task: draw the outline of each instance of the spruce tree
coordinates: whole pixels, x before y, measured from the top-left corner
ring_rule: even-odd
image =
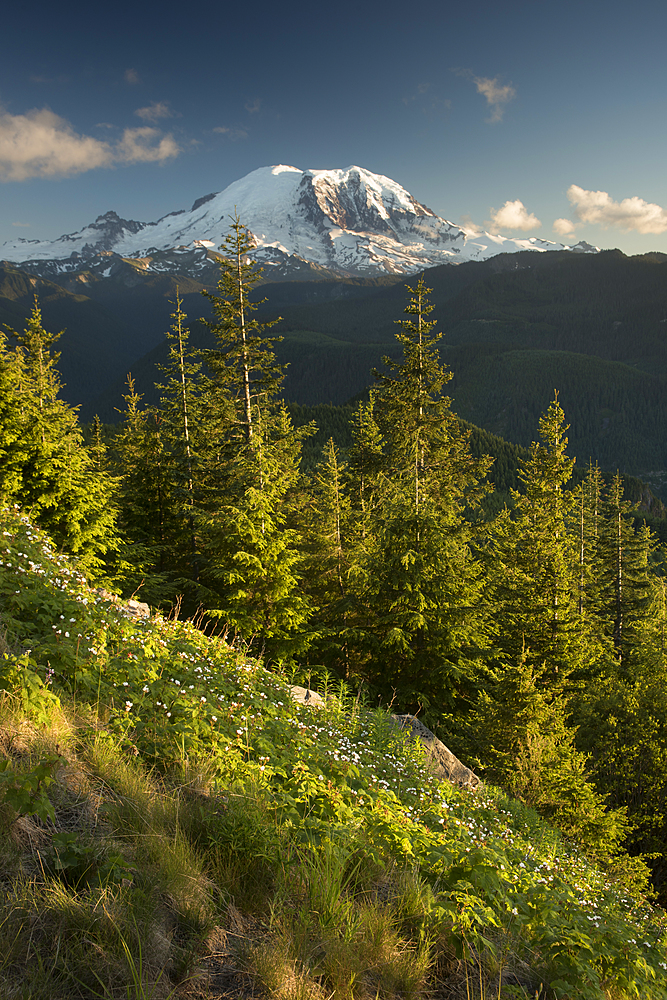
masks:
[[[536,809],[567,836],[583,847],[592,858],[605,864],[618,864],[622,847],[631,827],[628,821],[626,803],[609,802],[609,794],[595,786],[593,762],[576,745],[576,728],[569,723],[569,704],[562,694],[544,688],[540,674],[524,652],[509,662],[488,681],[474,708],[459,727],[458,741],[461,751],[470,764],[479,769],[485,779],[503,787],[514,797]],[[627,871],[633,865],[620,861]]]
[[[210,512],[204,525],[211,591],[215,590],[214,606],[208,612],[226,624],[230,638],[240,638],[268,660],[285,661],[308,648],[311,637],[307,624],[311,614],[311,603],[301,588],[302,565],[301,536],[288,522],[293,505],[292,496],[300,479],[299,468],[301,441],[308,428],[295,430],[285,406],[280,405],[270,410],[260,410],[253,415],[253,447],[241,449],[233,460],[234,490]]]
[[[203,513],[200,522],[206,565],[206,583],[216,596],[212,611],[235,633],[271,658],[285,659],[307,646],[310,605],[300,589],[300,539],[297,531],[288,524],[298,487],[301,440],[314,430],[311,426],[296,430],[286,409],[277,397],[284,375],[274,353],[275,338],[265,336],[276,321],[261,324],[253,314],[258,306],[250,297],[262,274],[250,257],[255,244],[237,216],[222,246],[221,273],[217,294],[205,293],[213,305],[214,320],[207,322],[217,346],[202,355],[208,373],[204,387],[203,410],[207,433],[206,447],[200,457]]]
[[[174,599],[179,591],[174,581],[172,557],[174,538],[180,523],[173,501],[171,458],[163,433],[162,416],[159,410],[141,407],[142,396],[137,393],[134,380],[129,373],[127,381],[128,392],[123,396],[126,404],[122,423],[113,441],[120,483],[120,521],[124,542],[120,555],[118,578],[124,590],[131,593],[139,591],[143,599],[154,605],[164,604]]]
[[[162,424],[162,433],[169,456],[168,472],[170,484],[171,517],[174,522],[171,557],[172,571],[177,587],[188,593],[188,607],[206,596],[199,591],[203,557],[198,536],[198,528],[202,505],[202,491],[200,457],[207,432],[205,424],[202,399],[202,363],[189,346],[190,332],[186,324],[187,317],[182,311],[182,301],[177,291],[171,327],[166,334],[169,346],[167,363],[158,367],[166,380],[158,386],[161,392],[160,412]]]
[[[274,398],[285,376],[275,357],[274,344],[282,338],[268,337],[264,334],[280,320],[260,323],[254,315],[259,305],[251,299],[251,292],[261,280],[262,271],[250,257],[255,245],[237,215],[232,221],[230,231],[220,248],[222,252],[220,276],[217,293],[203,292],[212,304],[214,319],[205,322],[217,342],[215,349],[204,351],[204,357],[210,373],[209,390],[214,402],[231,398],[235,402],[234,428],[241,431],[246,445],[252,448],[256,419],[256,407],[259,400]]]
[[[650,582],[649,561],[654,545],[650,530],[645,526],[635,531],[632,515],[632,505],[623,499],[623,485],[621,477],[617,474],[604,493],[601,508],[602,515],[599,542],[599,581],[598,585],[601,614],[607,619],[616,657],[620,665],[625,668],[633,654],[641,627],[641,622],[650,597]]]
[[[62,385],[57,368],[58,354],[52,351],[59,335],[51,335],[43,326],[39,305],[36,301],[23,332],[17,332],[6,328],[18,343],[13,351],[4,350],[3,364],[8,408],[8,433],[17,414],[20,426],[20,443],[15,439],[7,456],[8,465],[4,474],[5,501],[16,502],[28,509],[39,525],[50,534],[56,543],[75,556],[82,570],[92,576],[104,574],[105,555],[116,546],[116,508],[114,500],[115,483],[106,472],[95,467],[95,463],[84,443],[75,409],[59,397]]]
[[[353,416],[351,429],[353,444],[349,451],[347,466],[344,472],[344,480],[354,517],[349,529],[354,533],[356,545],[363,546],[380,492],[383,468],[385,464],[384,451],[384,441],[377,422],[375,408],[375,395],[372,391],[367,403],[360,403]]]
[[[539,421],[541,442],[533,442],[529,459],[522,463],[520,476],[525,492],[512,491],[514,510],[505,509],[496,519],[490,529],[492,543],[489,552],[489,600],[496,605],[497,643],[502,655],[514,660],[525,653],[532,664],[541,666],[546,683],[559,684],[579,663],[581,623],[578,619],[579,589],[576,540],[570,529],[575,515],[575,496],[565,488],[571,477],[574,461],[566,456],[567,438],[563,412],[556,398]]]
[[[313,606],[312,628],[317,634],[317,641],[313,655],[330,670],[347,678],[350,674],[349,654],[344,635],[349,618],[350,604],[353,600],[349,578],[355,535],[352,529],[358,512],[352,510],[347,479],[348,466],[342,460],[332,437],[325,447],[321,460],[307,483],[299,515],[299,522],[303,539],[303,588]]]
[[[373,456],[374,503],[367,515],[367,535],[352,572],[357,603],[356,621],[348,628],[349,641],[357,645],[358,672],[390,699],[394,691],[399,703],[415,710],[421,705],[436,716],[444,705],[452,705],[470,683],[486,641],[485,616],[480,599],[480,568],[472,554],[472,531],[463,513],[480,498],[479,482],[489,465],[485,459],[476,460],[470,455],[468,435],[451,410],[451,402],[442,392],[452,375],[441,365],[436,348],[441,334],[434,333],[427,288],[422,277],[410,292],[409,303],[397,337],[404,350],[401,361],[384,360],[386,371],[376,374],[378,381],[374,394],[378,434],[372,434],[376,446],[383,442],[381,463],[377,447]]]

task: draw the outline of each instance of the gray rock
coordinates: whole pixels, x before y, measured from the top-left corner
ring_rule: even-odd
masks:
[[[419,719],[411,715],[391,715],[391,720],[402,729],[413,739],[419,739],[427,751],[427,757],[431,771],[437,777],[460,787],[474,791],[481,783],[479,777],[462,763]],[[308,688],[294,685],[289,688],[293,700],[300,704],[320,708],[326,704],[325,699],[316,692]]]
[[[323,707],[325,702],[321,695],[310,689],[294,685],[289,688],[293,700],[300,704],[308,705],[314,707]]]
[[[413,739],[419,739],[427,751],[430,765],[433,772],[436,776],[462,788],[466,788],[474,791],[481,783],[479,777],[471,770],[461,763],[455,755],[419,720],[415,716],[407,715],[391,715],[392,720],[404,730],[408,731],[408,735]]]
[[[103,588],[97,588],[96,592],[103,601],[107,601],[113,604],[132,618],[150,618],[150,609],[148,604],[131,599],[125,601],[116,595]]]

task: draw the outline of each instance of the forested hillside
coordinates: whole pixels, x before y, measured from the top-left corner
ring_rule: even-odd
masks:
[[[528,448],[538,421],[557,389],[568,418],[570,442],[581,462],[597,461],[606,471],[640,475],[662,490],[662,471],[667,468],[665,394],[667,363],[665,312],[667,261],[659,254],[628,258],[616,250],[594,255],[559,253],[501,255],[484,262],[430,269],[427,281],[444,336],[439,345],[440,357],[455,373],[449,389],[460,417]],[[58,345],[62,355],[59,365],[69,403],[83,403],[82,416],[117,422],[128,370],[147,403],[156,404],[157,367],[167,358],[164,337],[177,287],[190,321],[193,347],[213,348],[211,332],[197,320],[210,317],[210,305],[200,291],[214,288],[190,277],[143,273],[140,262],[113,258],[108,274],[97,271],[54,274],[52,283],[5,265],[0,300],[1,317],[14,328],[29,315],[37,291],[48,328],[66,330]],[[303,405],[342,404],[368,389],[370,368],[381,367],[383,356],[396,357],[395,322],[405,296],[404,279],[337,280],[326,275],[318,280],[259,282],[252,294],[262,319],[284,317],[275,330],[285,339],[275,347],[278,359],[287,369],[281,392],[288,401]]]
[[[0,613],[7,648],[0,674],[1,695],[48,724],[51,686],[102,714],[99,725],[163,774],[186,774],[191,754],[210,753],[211,698],[241,697],[225,680],[229,656],[258,657],[267,669],[322,688],[343,683],[349,700],[417,714],[486,782],[513,796],[512,810],[533,809],[557,831],[559,857],[571,850],[596,907],[589,961],[547,935],[546,905],[566,938],[573,933],[560,903],[520,879],[528,938],[511,944],[516,959],[534,946],[533,970],[517,983],[548,982],[547,998],[630,996],[633,977],[657,983],[659,937],[648,936],[640,954],[619,944],[626,906],[645,908],[647,889],[667,901],[667,646],[667,591],[664,550],[644,517],[647,507],[658,521],[665,511],[643,485],[574,458],[561,396],[551,394],[526,450],[462,421],[448,392],[456,377],[445,364],[430,290],[419,276],[404,293],[392,350],[359,400],[344,407],[287,405],[274,325],[252,303],[259,282],[246,232],[238,219],[228,238],[219,283],[208,299],[207,347],[193,348],[182,298],[175,297],[167,343],[151,403],[129,379],[118,425],[91,424],[84,438],[75,409],[62,399],[55,334],[47,329],[38,303],[0,351],[0,484],[8,544],[0,564]],[[476,969],[494,983],[489,957],[522,911],[485,870],[502,871],[500,856],[471,855],[468,868],[417,906],[419,928],[438,905],[437,939],[407,931],[398,949],[424,960],[409,995],[424,996],[430,967],[452,953],[444,938],[474,949]],[[302,763],[281,758],[293,716],[249,734],[249,709],[239,729],[239,766],[218,765],[227,787],[243,772],[243,796],[261,812],[281,801],[299,830],[310,829],[311,791],[289,784]],[[81,573],[92,583],[191,623],[151,634],[148,645],[129,633],[109,640],[96,613],[80,625],[74,605],[41,593],[43,573],[64,594]],[[39,790],[55,765],[22,779],[10,772],[6,802],[17,812],[35,802],[48,822],[50,802]],[[300,947],[284,924],[283,953],[319,989],[334,980],[333,966],[304,965]],[[184,828],[153,815],[153,829],[161,844],[168,832],[211,850],[206,819]],[[76,867],[90,857],[61,831],[49,864]],[[250,792],[243,759],[261,772],[280,758],[269,798]],[[56,559],[33,522],[75,563],[45,570],[35,544]],[[211,677],[197,704],[182,669],[182,657]],[[403,866],[441,846],[400,836]],[[286,849],[279,832],[267,858],[273,887]],[[107,846],[94,863],[104,873],[129,864]],[[353,794],[335,774],[327,787],[337,808]],[[159,669],[134,673],[134,657],[160,656],[170,651]],[[496,844],[492,799],[478,849]],[[404,820],[400,811],[381,821],[390,842]],[[479,914],[462,930],[453,914],[458,904]],[[383,870],[396,862],[374,845],[367,856]],[[197,941],[198,918],[181,932],[185,942]],[[371,846],[376,829],[352,811]],[[100,775],[101,760],[89,749],[85,767]],[[203,633],[217,633],[220,645],[205,653]],[[368,977],[343,995],[362,1000]],[[613,387],[619,362],[602,358]],[[361,919],[358,899],[341,926]],[[489,373],[515,393],[507,371]],[[71,599],[85,606],[91,594],[86,588]],[[241,900],[247,872],[230,893]],[[461,879],[478,894],[458,896]],[[102,679],[101,650],[112,673]],[[376,977],[377,996],[392,990]],[[316,782],[330,772],[318,760]],[[278,907],[272,888],[261,897]]]
[[[650,855],[655,888],[664,893],[667,706],[664,683],[667,606],[660,541],[643,521],[641,507],[664,513],[643,487],[569,456],[567,418],[558,396],[547,405],[526,451],[461,422],[447,393],[454,376],[443,362],[430,292],[420,277],[410,287],[392,354],[361,401],[346,408],[287,406],[282,400],[283,369],[275,352],[274,326],[263,322],[250,297],[260,278],[251,261],[245,231],[238,221],[229,237],[219,287],[210,294],[209,348],[193,350],[181,299],[176,299],[154,406],[129,381],[121,423],[112,429],[95,422],[84,442],[75,411],[61,399],[53,340],[36,305],[26,326],[2,348],[0,486],[5,502],[22,505],[91,578],[164,609],[177,608],[272,664],[312,677],[334,677],[422,717],[485,776],[540,810],[603,865],[624,867],[625,852]],[[327,427],[319,442],[312,415]]]

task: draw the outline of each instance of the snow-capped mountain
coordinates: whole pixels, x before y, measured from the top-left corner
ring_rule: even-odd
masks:
[[[515,239],[464,229],[439,217],[391,179],[354,166],[344,169],[302,171],[295,167],[281,165],[259,168],[217,193],[198,198],[190,210],[175,211],[152,223],[123,220],[112,210],[78,232],[47,241],[19,239],[0,246],[0,257],[11,262],[31,265],[30,270],[48,273],[76,270],[93,265],[100,274],[112,267],[109,255],[141,261],[144,270],[195,272],[207,265],[229,230],[230,220],[236,212],[255,240],[257,259],[268,268],[307,263],[341,274],[366,275],[409,273],[438,264],[482,260],[502,252],[561,250],[596,253],[597,249],[584,242],[570,246],[535,238]]]

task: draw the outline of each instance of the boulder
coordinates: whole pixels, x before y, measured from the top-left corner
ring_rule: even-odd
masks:
[[[116,595],[103,588],[97,588],[96,592],[99,596],[101,600],[110,602],[123,611],[132,618],[150,618],[150,609],[149,604],[131,599],[125,601]]]
[[[462,788],[466,788],[474,791],[480,785],[480,779],[474,772],[461,763],[455,755],[419,720],[412,714],[390,716],[397,726],[405,730],[412,739],[419,739],[427,751],[430,766],[432,771],[436,776]]]
[[[322,707],[326,704],[324,698],[316,692],[308,688],[292,685],[290,689],[291,696],[295,702],[313,707]]]
[[[419,719],[412,715],[394,715],[390,717],[394,723],[407,732],[412,739],[419,739],[426,750],[430,769],[435,776],[460,787],[474,791],[481,783],[479,777],[459,760]],[[300,704],[320,708],[326,704],[325,699],[318,693],[308,688],[292,685],[289,689],[293,700]]]

